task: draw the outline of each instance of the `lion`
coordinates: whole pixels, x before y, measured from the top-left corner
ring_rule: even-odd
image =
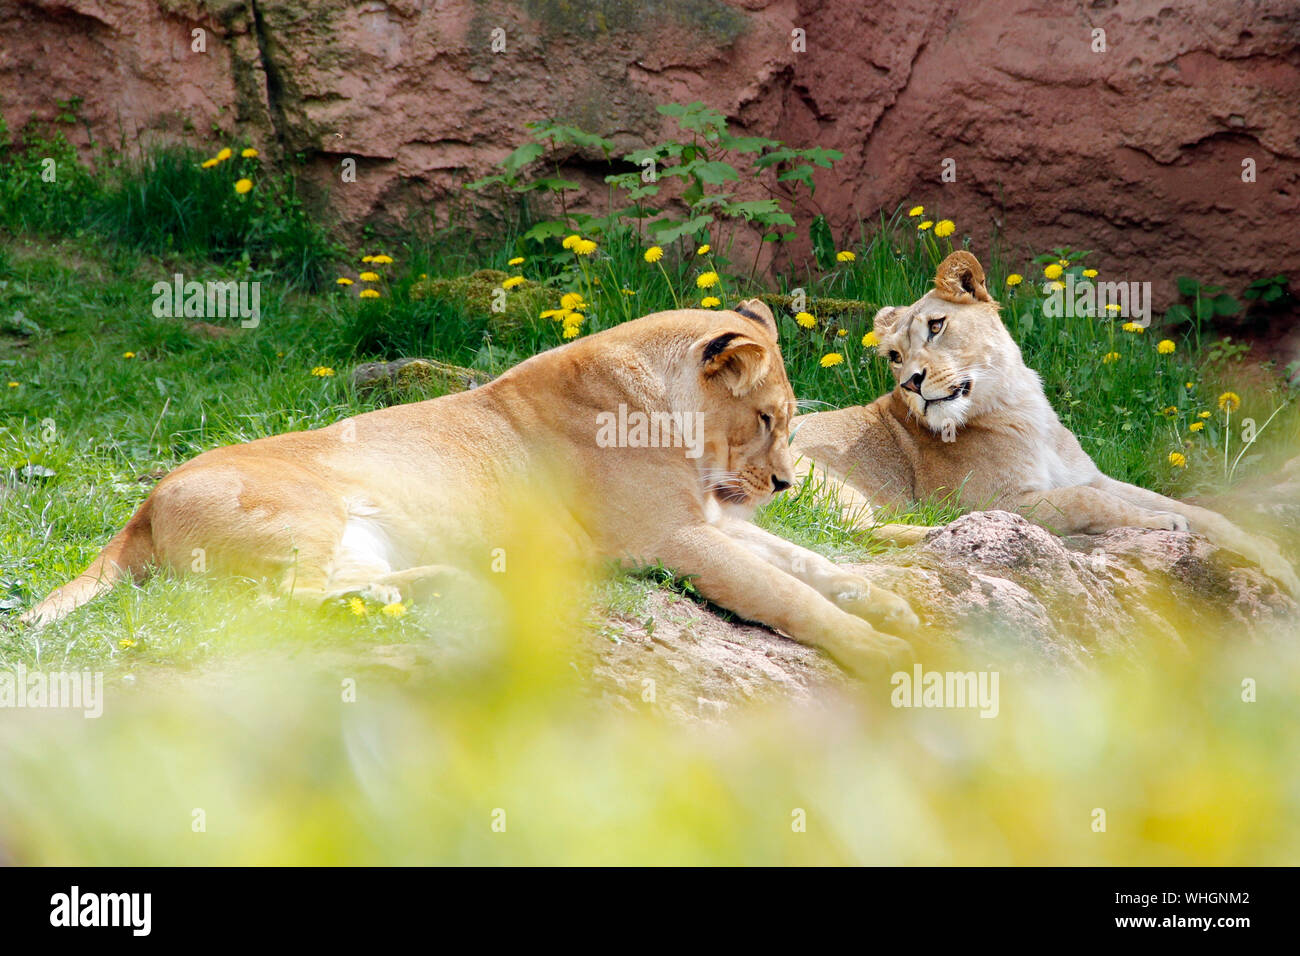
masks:
[[[877,671],[893,656],[910,654],[910,644],[872,625],[906,631],[919,624],[911,606],[900,597],[748,522],[755,509],[790,487],[796,475],[787,440],[795,405],[770,309],[753,299],[728,312],[686,309],[649,315],[538,354],[474,390],[365,413],[319,429],[289,433],[207,451],[170,472],[88,568],[20,618],[39,625],[54,621],[129,577],[142,580],[154,566],[186,573],[200,553],[207,572],[255,579],[276,595],[315,604],[358,593],[386,601],[411,599],[430,581],[486,569],[491,543],[506,535],[507,505],[526,494],[546,502],[546,515],[583,559],[643,566],[657,563],[692,579],[699,593],[723,608],[825,651],[848,669]]]
[[[1112,478],[1102,473],[1053,411],[1036,372],[1025,365],[1020,350],[999,317],[999,305],[987,291],[983,268],[972,253],[956,250],[939,264],[932,289],[910,306],[880,308],[873,320],[878,353],[886,357],[897,387],[868,405],[797,416],[792,439],[801,479],[813,475],[834,491],[848,519],[869,528],[880,506],[908,506],[926,498],[945,497],[964,507],[1009,510],[1060,534],[1095,534],[1126,526],[1183,532],[1193,530],[1257,563],[1294,595],[1300,593],[1300,579],[1274,543],[1247,533],[1221,515]],[[918,542],[928,529],[892,524],[881,526],[882,536],[901,544]]]

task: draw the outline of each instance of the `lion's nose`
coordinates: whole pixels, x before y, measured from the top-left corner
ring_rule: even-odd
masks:
[[[775,493],[780,493],[790,487],[791,482],[783,479],[774,474],[772,477],[772,484]]]
[[[922,369],[911,376],[909,379],[902,383],[902,388],[921,394],[921,385],[926,375],[926,371]]]

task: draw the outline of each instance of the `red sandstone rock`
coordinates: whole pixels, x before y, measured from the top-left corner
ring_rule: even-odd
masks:
[[[1015,241],[1014,256],[1060,244],[1097,250],[1095,262],[1108,278],[1155,282],[1158,308],[1168,304],[1173,275],[1225,281],[1235,294],[1252,278],[1286,271],[1300,252],[1300,123],[1300,11],[1291,0],[1217,0],[1007,4],[1001,0],[904,0],[887,4],[801,0],[681,0],[653,7],[624,0],[583,3],[368,2],[288,0],[0,0],[0,107],[11,128],[55,112],[54,99],[82,95],[85,124],[72,131],[80,144],[139,140],[245,134],[270,154],[299,154],[344,221],[433,213],[442,221],[468,199],[461,185],[484,174],[519,141],[524,121],[557,116],[634,149],[673,128],[653,111],[658,103],[700,99],[730,115],[745,132],[844,151],[834,171],[819,170],[816,201],[845,241],[856,236],[855,222],[915,201],[956,223],[982,257],[994,227]],[[345,155],[358,159],[359,182],[340,184],[337,165]],[[565,174],[596,183],[602,171],[578,160]],[[207,54],[189,50],[194,28],[208,30]],[[956,183],[940,183],[942,159],[956,161]],[[806,30],[807,52],[791,50],[791,29]],[[1241,182],[1241,162],[1255,160],[1258,182]],[[1107,52],[1092,52],[1093,29],[1105,30]],[[491,33],[504,29],[506,52],[491,52]]]

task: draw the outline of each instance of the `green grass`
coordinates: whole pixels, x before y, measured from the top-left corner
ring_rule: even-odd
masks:
[[[867,690],[820,713],[744,711],[715,736],[683,733],[651,708],[593,719],[587,699],[604,693],[584,669],[582,639],[615,636],[609,618],[641,619],[656,587],[695,597],[668,569],[652,568],[582,586],[554,569],[505,609],[455,595],[394,618],[337,607],[309,613],[242,585],[162,577],[120,588],[42,632],[0,626],[0,663],[105,670],[113,687],[110,713],[93,734],[48,714],[6,713],[0,723],[0,842],[6,858],[38,863],[173,862],[1240,863],[1293,861],[1295,846],[1296,660],[1271,645],[1162,656],[1093,676],[1007,675],[1002,720],[898,711]],[[623,232],[588,260],[518,239],[452,232],[356,245],[334,260],[323,241],[286,237],[298,211],[273,228],[194,224],[189,201],[221,209],[233,166],[208,169],[169,153],[95,179],[69,180],[67,194],[29,193],[30,176],[0,163],[0,432],[0,603],[13,615],[84,567],[148,494],[154,476],[211,447],[334,422],[383,400],[352,393],[346,374],[358,361],[417,353],[494,373],[562,340],[562,325],[527,309],[485,310],[462,275],[487,267],[528,278],[515,301],[557,303],[575,290],[588,299],[583,335],[674,304],[804,288],[819,322],[811,331],[782,316],[782,345],[799,398],[836,407],[871,400],[891,386],[885,365],[860,344],[875,305],[909,303],[926,290],[938,253],[903,216],[864,227],[854,260],[760,288],[725,246],[701,257],[685,242],[652,267],[637,236]],[[1174,355],[1157,354],[1155,329],[1138,337],[1105,321],[1044,319],[1030,281],[1007,293],[1006,274],[1041,275],[1023,258],[997,255],[985,264],[1009,326],[1065,422],[1110,474],[1173,493],[1224,488],[1223,443],[1247,415],[1261,422],[1283,406],[1232,479],[1253,477],[1300,436],[1293,398],[1274,378],[1233,361],[1212,362],[1196,334],[1177,335]],[[152,313],[151,285],[180,271],[187,277],[262,281],[261,325],[214,340]],[[764,509],[760,524],[824,554],[862,558],[882,547],[841,521],[832,496],[812,484]],[[384,251],[397,261],[376,267],[384,297],[366,303],[332,277],[359,278],[361,255]],[[891,518],[936,525],[957,515],[950,502],[926,502]],[[1261,678],[1260,704],[1238,704],[1242,674]],[[816,304],[834,299],[864,303],[844,321]],[[1230,422],[1215,402],[1228,389],[1244,400]],[[1108,836],[1090,830],[1094,806],[1112,814]],[[358,704],[339,707],[340,683],[357,681]],[[492,833],[491,812],[509,810],[510,835]],[[808,811],[807,833],[791,832],[791,807]],[[700,291],[694,278],[713,268],[722,285]],[[189,827],[195,807],[209,814],[206,836]],[[1186,470],[1168,465],[1171,450],[1187,452]],[[822,368],[830,350],[848,361]]]

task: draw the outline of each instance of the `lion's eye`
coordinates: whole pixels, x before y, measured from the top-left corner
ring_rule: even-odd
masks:
[[[888,358],[891,363],[896,364],[901,363],[901,356],[899,352],[895,350],[889,352]]]
[[[945,324],[946,318],[941,317],[941,318],[930,320],[928,324],[929,335],[932,338],[943,330]]]
[[[765,413],[760,413],[759,417],[763,425],[766,430],[771,430],[772,426],[772,420],[771,416]]]

